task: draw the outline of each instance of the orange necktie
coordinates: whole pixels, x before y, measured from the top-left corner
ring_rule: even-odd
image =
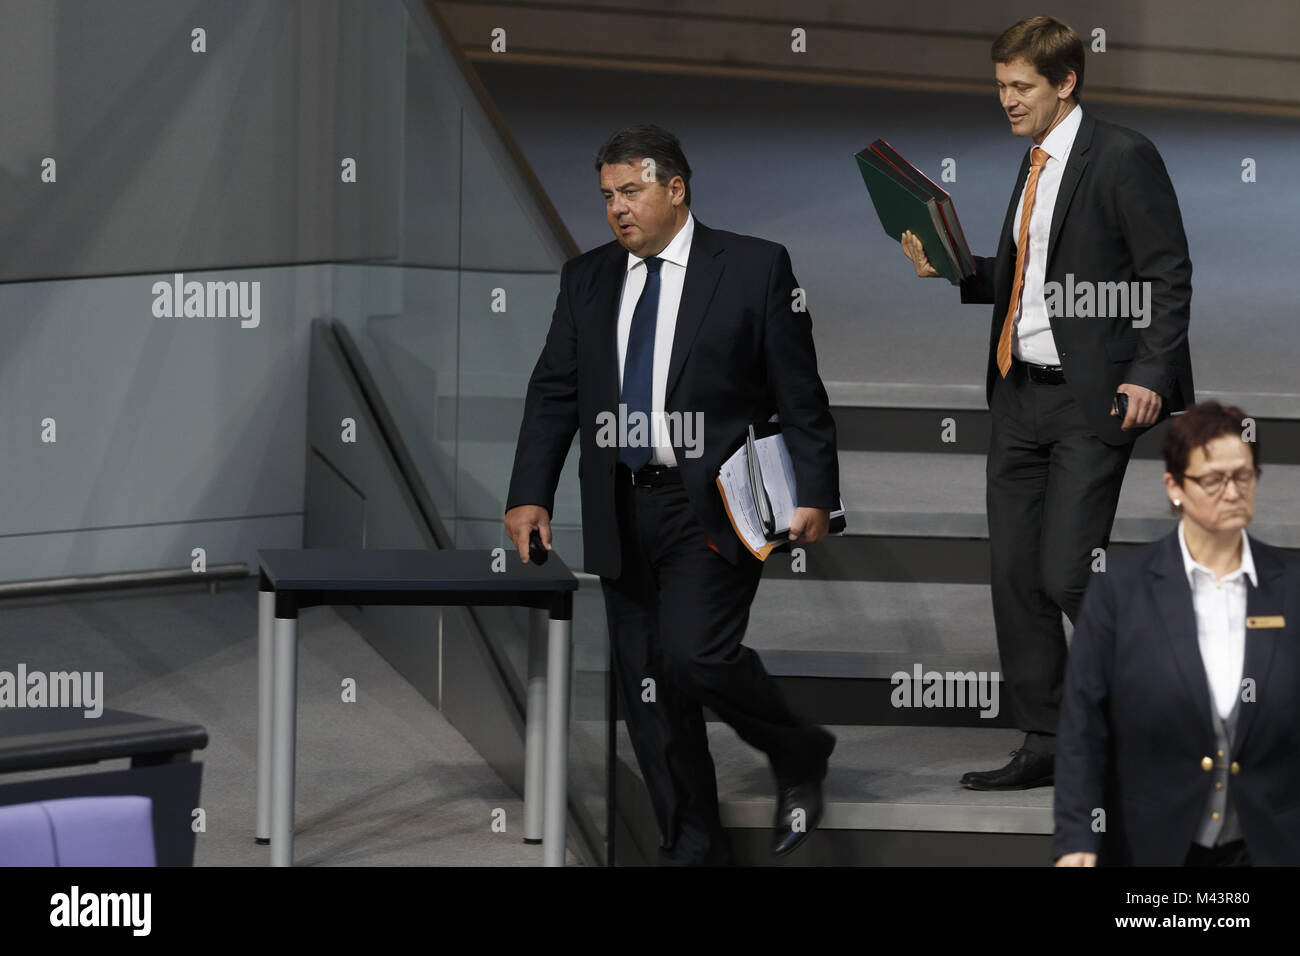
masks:
[[[1035,146],[1031,155],[1031,170],[1026,184],[1018,235],[1015,274],[1009,306],[998,342],[996,356],[1001,375],[1005,378],[1011,368],[1012,332],[1022,290],[1025,262],[1027,258],[1029,226],[1039,175],[1048,157],[1047,152]]]

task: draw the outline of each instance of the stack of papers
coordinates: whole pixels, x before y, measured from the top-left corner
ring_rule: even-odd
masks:
[[[797,492],[792,461],[778,423],[772,421],[759,426],[751,426],[748,438],[722,465],[717,480],[724,506],[735,531],[750,552],[760,560],[765,560],[774,549],[789,543],[788,534],[797,505]],[[846,526],[843,500],[830,516],[830,533],[842,534]]]

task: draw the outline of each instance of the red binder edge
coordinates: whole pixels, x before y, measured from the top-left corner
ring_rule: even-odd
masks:
[[[939,203],[939,211],[949,235],[950,241],[959,237],[963,247],[969,251],[969,246],[960,225],[950,194],[909,162],[909,169],[924,180],[937,192],[947,199],[953,214],[951,224],[945,212],[943,204]],[[873,153],[878,156],[905,177],[909,177],[909,172],[904,170],[877,149],[874,140],[870,148]],[[882,138],[878,138],[878,142],[883,143],[902,159],[902,155]],[[952,230],[955,225],[956,233]]]

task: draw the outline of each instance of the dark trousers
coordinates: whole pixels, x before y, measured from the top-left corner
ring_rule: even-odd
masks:
[[[1204,847],[1194,843],[1190,846],[1188,854],[1183,865],[1191,867],[1245,867],[1253,865],[1243,840],[1238,840],[1211,848]]]
[[[1132,444],[1109,446],[1091,431],[1067,384],[1041,384],[1030,381],[1023,363],[1015,362],[1006,379],[997,378],[990,404],[992,431],[986,471],[992,597],[1003,684],[1019,727],[1027,733],[1026,748],[1053,755],[1068,653],[1061,612],[1075,622],[1092,573],[1093,549],[1106,548]]]
[[[601,578],[608,616],[614,677],[627,728],[664,838],[658,857],[665,865],[728,865],[733,859],[720,819],[714,766],[708,747],[702,706],[708,706],[748,743],[766,753],[779,786],[823,773],[834,740],[829,733],[793,715],[756,652],[741,644],[763,565],[746,553],[737,567],[711,549],[681,484],[658,487],[631,486],[621,465],[617,498],[623,567],[619,579]]]

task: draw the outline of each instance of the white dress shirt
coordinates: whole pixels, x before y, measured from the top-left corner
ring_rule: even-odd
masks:
[[[1039,174],[1036,193],[1030,217],[1028,240],[1029,248],[1013,340],[1013,355],[1025,362],[1043,365],[1061,365],[1048,317],[1044,294],[1045,272],[1050,230],[1055,204],[1065,167],[1082,118],[1082,109],[1077,104],[1060,124],[1049,133],[1038,147],[1047,152],[1049,156]],[[1014,241],[1018,234],[1023,209],[1024,193],[1022,189],[1012,224]]]
[[[666,424],[663,416],[668,373],[676,322],[694,230],[693,216],[688,212],[687,220],[675,236],[657,257],[664,261],[660,269],[660,288],[654,349],[651,404],[652,426]],[[617,331],[617,355],[621,393],[628,339],[634,311],[645,285],[647,274],[643,259],[629,253],[619,311]],[[675,467],[677,463],[671,443],[671,429],[657,426],[652,434],[653,446],[650,463]]]
[[[1180,521],[1178,534],[1185,572],[1191,589],[1197,625],[1197,639],[1213,702],[1220,716],[1226,719],[1231,712],[1240,693],[1243,674],[1246,632],[1247,576],[1252,586],[1257,586],[1256,572],[1248,537],[1243,528],[1241,564],[1236,570],[1216,580],[1214,573],[1193,559],[1186,544],[1184,522]]]

